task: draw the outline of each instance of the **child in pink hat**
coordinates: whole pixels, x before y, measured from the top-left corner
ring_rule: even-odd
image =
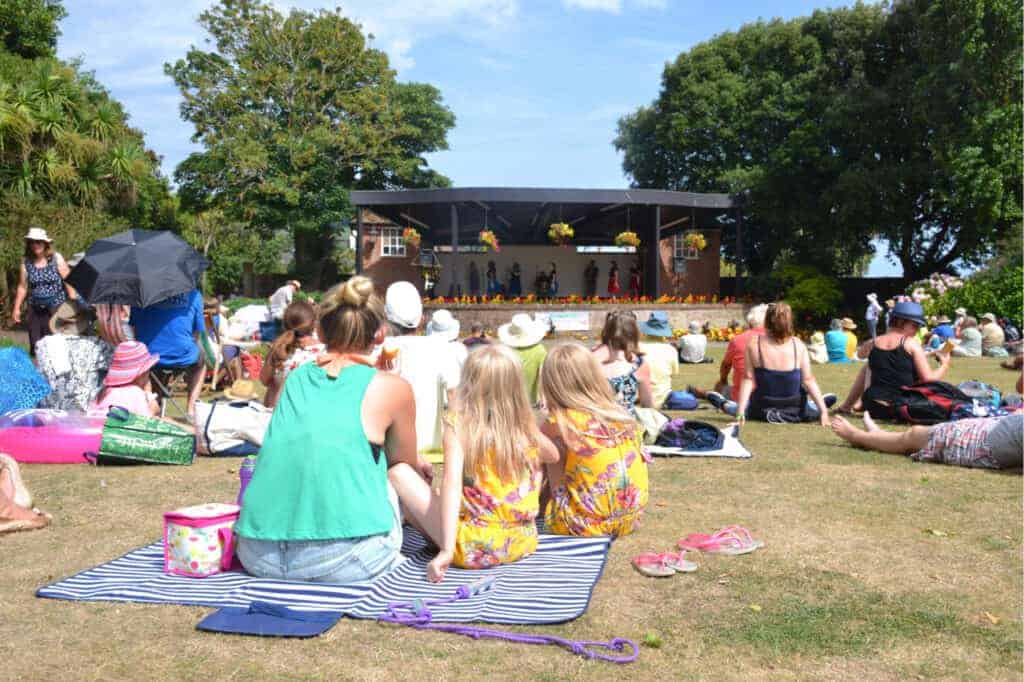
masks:
[[[144,416],[154,416],[158,414],[159,407],[151,390],[149,374],[150,370],[159,360],[159,355],[150,354],[145,344],[137,341],[126,341],[117,345],[104,382],[105,388],[97,397],[91,409],[105,413],[113,406],[121,407],[132,413]]]

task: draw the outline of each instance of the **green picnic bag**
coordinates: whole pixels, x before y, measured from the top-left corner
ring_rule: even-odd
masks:
[[[135,415],[120,407],[110,407],[103,429],[100,450],[95,456],[95,464],[126,464],[141,463],[187,465],[192,464],[195,454],[195,436],[178,426],[155,418]]]

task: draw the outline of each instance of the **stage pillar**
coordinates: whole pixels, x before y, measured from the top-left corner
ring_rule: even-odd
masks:
[[[459,273],[460,258],[459,251],[459,219],[456,204],[452,203],[450,208],[452,264],[451,282],[449,288],[449,295],[457,295],[461,284]]]
[[[743,214],[741,206],[737,206],[736,213],[736,236],[735,283],[735,294],[737,298],[743,293],[743,281],[742,277],[743,257]]]
[[[661,219],[661,206],[654,206],[651,210],[652,214],[648,233],[641,238],[646,245],[644,253],[644,294],[654,298],[660,297],[661,252],[660,233]]]
[[[362,241],[363,223],[363,208],[357,206],[355,220],[355,239],[354,274],[358,275],[362,273],[363,269],[362,255],[363,249]]]

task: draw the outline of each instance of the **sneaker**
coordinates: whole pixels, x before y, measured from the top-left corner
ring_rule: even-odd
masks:
[[[706,394],[706,398],[716,409],[721,410],[726,402],[726,398],[722,394],[715,391],[710,391]]]
[[[835,405],[838,399],[836,394],[832,393],[827,393],[823,395],[823,400],[826,407],[830,409]]]

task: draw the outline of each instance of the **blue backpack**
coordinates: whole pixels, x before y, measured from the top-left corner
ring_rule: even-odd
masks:
[[[686,391],[671,391],[666,400],[663,409],[672,410],[693,410],[697,409],[698,401],[694,395]]]

